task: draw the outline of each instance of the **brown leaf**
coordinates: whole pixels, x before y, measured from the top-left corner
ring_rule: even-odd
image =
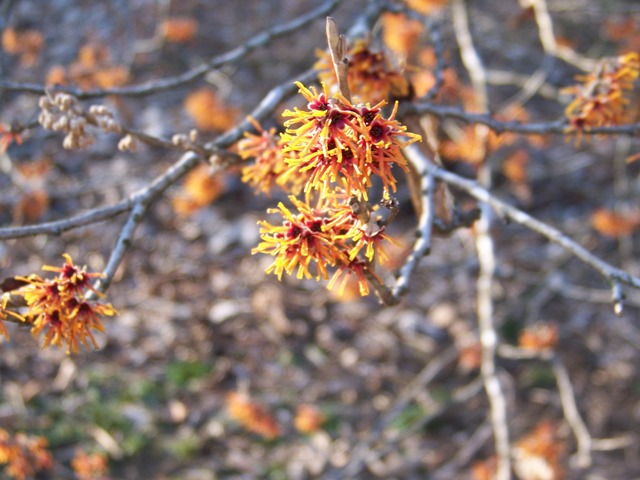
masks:
[[[418,38],[422,32],[424,27],[420,22],[410,19],[403,14],[386,13],[382,15],[383,35],[383,40],[385,45],[391,50],[401,57],[406,58],[413,52],[418,42]]]
[[[44,190],[39,189],[33,191],[24,193],[13,209],[13,218],[15,223],[32,223],[41,218],[41,216],[45,213],[49,206],[49,198],[47,192]]]
[[[601,234],[612,237],[620,237],[629,235],[635,231],[640,225],[640,212],[619,213],[605,208],[597,209],[592,215],[591,219],[592,227]]]
[[[185,100],[184,107],[187,112],[193,120],[198,129],[206,131],[224,131],[234,126],[240,114],[239,110],[228,106],[217,96],[214,90],[205,87],[191,93]]]
[[[527,184],[528,180],[528,171],[529,155],[528,151],[520,147],[505,159],[503,165],[503,172],[508,179],[513,183],[517,185]]]
[[[3,50],[12,55],[20,55],[20,64],[24,67],[29,67],[34,65],[39,58],[44,43],[44,39],[42,34],[36,30],[29,29],[17,31],[10,26],[3,31],[1,41]]]
[[[202,164],[189,172],[184,181],[182,194],[173,198],[172,203],[174,210],[181,215],[191,215],[196,211],[208,205],[221,195],[224,191],[224,179],[219,175],[211,175],[210,170],[208,165]]]
[[[186,43],[193,39],[198,30],[198,23],[195,19],[188,17],[173,17],[164,21],[160,26],[160,33],[165,40],[169,42],[180,43]]]
[[[542,420],[533,431],[518,441],[514,448],[514,467],[520,479],[525,480],[538,480],[542,479],[559,480],[563,478],[564,474],[563,470],[560,464],[560,457],[564,449],[562,444],[555,439],[555,427],[553,423],[547,420]]]
[[[258,434],[267,439],[273,439],[281,436],[281,429],[275,419],[265,407],[251,400],[247,395],[237,392],[231,392],[226,395],[226,404],[230,417],[248,430]]]
[[[525,329],[520,333],[518,341],[519,346],[524,349],[539,351],[556,348],[558,340],[558,328],[556,324],[544,323],[539,323]]]

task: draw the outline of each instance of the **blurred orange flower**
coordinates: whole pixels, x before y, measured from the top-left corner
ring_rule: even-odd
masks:
[[[172,17],[164,21],[160,26],[160,33],[165,40],[169,42],[180,43],[185,43],[193,39],[198,30],[198,23],[195,19],[188,17]]]
[[[275,439],[281,435],[281,429],[277,422],[265,407],[251,400],[247,395],[237,392],[229,392],[226,396],[226,404],[230,417],[248,430],[257,434],[269,440]]]
[[[303,404],[298,407],[294,419],[294,425],[297,430],[303,433],[312,433],[320,429],[325,420],[324,416],[317,407],[307,404]]]
[[[74,457],[71,462],[71,466],[78,480],[106,480],[108,472],[108,460],[104,454],[96,453],[87,454],[83,449],[78,449],[76,452]]]
[[[224,101],[220,99],[212,88],[204,87],[189,94],[185,100],[184,105],[185,110],[193,120],[197,128],[204,131],[223,131],[233,127],[240,115],[239,109],[227,106]]]
[[[44,437],[27,435],[23,433],[10,434],[5,430],[0,428],[0,465],[7,465],[6,469],[6,473],[13,478],[17,480],[25,480],[29,478],[33,478],[37,472],[53,468],[53,458],[47,448],[49,444]]]

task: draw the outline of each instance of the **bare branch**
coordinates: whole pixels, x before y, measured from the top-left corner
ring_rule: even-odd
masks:
[[[553,31],[553,23],[548,8],[546,0],[522,0],[523,6],[531,6],[533,9],[541,43],[545,52],[549,55],[560,58],[568,63],[572,64],[585,71],[589,71],[593,69],[597,62],[577,54],[575,51],[568,47],[559,45]]]
[[[592,462],[591,458],[592,438],[578,410],[573,389],[566,367],[558,355],[554,355],[552,359],[552,364],[558,388],[565,418],[573,431],[577,443],[576,462],[580,468],[586,468],[590,466]]]
[[[158,178],[148,187],[134,197],[134,204],[128,219],[119,236],[115,247],[111,254],[110,258],[104,271],[105,277],[97,280],[95,286],[98,291],[105,292],[108,288],[115,274],[117,268],[124,258],[126,253],[132,244],[135,231],[137,227],[142,221],[148,209],[155,199],[159,197],[167,188],[182,177],[201,160],[199,156],[191,151],[182,156],[180,160],[165,172],[162,176]]]
[[[399,298],[408,290],[411,276],[417,267],[421,259],[430,252],[431,235],[434,219],[434,195],[435,183],[434,178],[427,167],[424,163],[430,161],[423,155],[412,155],[413,150],[419,150],[417,146],[414,144],[406,147],[405,152],[409,161],[412,162],[416,172],[420,179],[420,185],[422,204],[421,213],[418,220],[417,237],[412,252],[399,271],[397,279],[392,289],[392,293],[394,297]]]
[[[511,476],[510,444],[506,401],[501,383],[497,375],[496,360],[496,351],[499,339],[494,317],[493,292],[493,280],[496,262],[494,244],[491,234],[491,223],[492,217],[490,207],[483,202],[480,206],[482,214],[476,225],[476,248],[479,265],[479,272],[477,282],[477,312],[481,349],[481,374],[490,406],[490,414],[494,437],[494,442],[497,460],[496,473],[496,480],[509,480]],[[475,47],[470,30],[466,0],[452,0],[453,25],[463,63],[470,76],[478,108],[485,113],[489,110],[489,101],[486,70]],[[486,155],[489,129],[486,125],[476,124],[474,129],[483,149],[481,157]],[[491,166],[485,160],[478,172],[478,179],[486,188],[490,188],[491,180]]]
[[[20,238],[43,234],[52,235],[59,235],[70,230],[104,221],[112,218],[122,213],[129,211],[133,206],[134,202],[131,197],[112,205],[96,208],[78,215],[61,220],[20,227],[6,227],[0,228],[0,240],[4,240]]]
[[[236,62],[251,52],[267,45],[273,40],[298,31],[317,19],[326,15],[338,5],[342,0],[328,0],[317,8],[290,21],[270,28],[254,36],[243,44],[223,54],[213,57],[210,61],[174,77],[150,81],[142,84],[108,89],[98,89],[86,91],[77,88],[61,87],[56,90],[66,92],[80,99],[98,98],[113,95],[124,97],[129,96],[144,96],[170,90],[187,84],[226,64]],[[0,90],[18,93],[45,94],[45,87],[41,85],[7,81],[0,81]]]
[[[499,199],[472,180],[466,179],[434,165],[427,164],[428,169],[433,173],[434,177],[462,190],[478,200],[490,204],[498,214],[542,235],[551,241],[563,247],[585,263],[589,265],[600,273],[611,284],[622,283],[640,289],[640,278],[635,277],[623,270],[615,267],[597,257],[555,228],[539,220]],[[421,155],[421,151],[415,154]]]
[[[485,125],[498,133],[509,132],[518,133],[527,135],[556,134],[566,135],[568,125],[564,119],[540,123],[525,123],[514,121],[500,121],[489,115],[468,112],[458,107],[444,106],[426,102],[417,102],[413,104],[405,104],[401,109],[403,114],[430,114],[442,118],[453,118],[471,124],[477,123]],[[592,128],[581,132],[585,135],[637,135],[640,131],[640,122],[617,126]]]

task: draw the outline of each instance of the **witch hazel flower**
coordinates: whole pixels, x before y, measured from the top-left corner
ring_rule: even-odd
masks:
[[[409,170],[400,149],[411,143],[421,140],[421,136],[410,132],[394,118],[398,109],[396,103],[390,116],[386,119],[382,113],[385,101],[372,106],[368,103],[354,104],[340,93],[330,96],[324,83],[320,92],[313,87],[307,88],[301,82],[296,82],[300,92],[308,102],[306,109],[285,110],[283,117],[291,117],[283,123],[287,130],[281,135],[282,152],[289,168],[285,173],[285,178],[308,173],[309,178],[304,191],[318,190],[321,196],[326,194],[344,181],[349,194],[355,193],[366,200],[373,176],[380,176],[385,194],[396,190],[396,180],[392,172],[392,165],[398,165],[404,172]]]
[[[281,202],[276,209],[269,209],[267,213],[279,213],[283,220],[281,224],[275,225],[265,221],[260,221],[262,242],[251,252],[268,254],[276,257],[273,263],[265,272],[273,273],[281,279],[283,273],[292,274],[297,266],[297,278],[305,278],[328,279],[327,267],[347,262],[345,248],[340,241],[340,236],[350,229],[346,225],[351,219],[350,210],[342,208],[338,205],[331,205],[326,200],[320,201],[315,208],[293,196],[288,197],[298,213],[294,213]]]
[[[299,278],[329,279],[329,269],[334,270],[329,287],[336,285],[341,276],[340,295],[344,291],[347,280],[354,275],[362,295],[368,295],[370,282],[382,299],[387,295],[386,288],[374,268],[375,263],[383,263],[389,258],[381,245],[387,241],[394,243],[385,230],[399,209],[391,194],[397,187],[394,166],[409,174],[409,167],[401,149],[414,142],[421,141],[421,136],[411,132],[395,118],[399,107],[396,101],[388,116],[383,110],[386,100],[373,104],[351,99],[348,83],[349,62],[346,58],[346,39],[339,33],[334,20],[327,17],[327,37],[338,84],[338,92],[331,95],[325,82],[320,89],[305,86],[300,82],[295,83],[307,103],[306,107],[283,111],[285,131],[281,133],[278,144],[286,169],[276,173],[281,184],[303,185],[304,198],[289,197],[293,210],[281,203],[268,213],[278,213],[282,218],[281,223],[259,222],[262,242],[251,252],[272,255],[275,261],[265,270],[282,278],[283,274],[295,274]],[[269,133],[261,132],[261,136],[248,136],[238,150],[255,155],[258,174],[270,173],[275,162],[262,155],[275,145]],[[362,74],[378,67],[383,57],[372,57],[364,52],[359,58]],[[377,178],[382,187],[382,200],[379,206],[369,204],[369,191]],[[379,207],[386,207],[388,215],[380,214]],[[382,90],[380,84],[370,90]]]
[[[116,311],[110,304],[92,301],[87,298],[89,292],[102,299],[103,295],[90,284],[94,279],[102,277],[102,274],[86,272],[86,268],[75,265],[69,254],[64,254],[65,262],[62,267],[44,266],[43,270],[57,273],[56,278],[43,278],[35,274],[24,277],[15,277],[26,285],[10,292],[12,296],[21,296],[28,309],[19,319],[31,325],[31,334],[37,338],[42,337],[43,348],[52,345],[66,348],[69,353],[79,351],[81,345],[86,348],[99,346],[93,332],[104,333],[105,329],[100,317],[116,315]]]
[[[562,90],[575,96],[565,110],[565,115],[568,121],[567,133],[576,133],[578,142],[583,134],[588,135],[590,129],[594,128],[620,125],[629,120],[630,116],[634,114],[636,106],[631,100],[636,80],[640,75],[640,54],[633,52],[617,57],[603,59],[595,70],[587,75],[576,77],[582,83]]]

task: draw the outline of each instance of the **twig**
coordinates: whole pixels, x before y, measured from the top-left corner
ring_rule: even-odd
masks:
[[[0,228],[0,240],[6,240],[16,238],[22,238],[40,234],[59,235],[66,231],[96,223],[106,220],[125,212],[132,210],[137,202],[151,186],[148,186],[134,193],[126,199],[111,205],[99,207],[66,219],[21,227],[10,227]],[[259,121],[263,120],[271,114],[283,99],[295,93],[297,89],[292,80],[273,88],[249,115]],[[246,119],[237,126],[219,137],[213,142],[207,143],[204,147],[211,153],[221,152],[241,138],[245,132],[250,131],[255,127]],[[297,78],[308,79],[313,77],[314,72],[310,71]],[[157,184],[169,172],[165,172],[153,181],[151,185]]]
[[[512,108],[521,106],[535,95],[545,83],[547,76],[544,68],[540,68],[528,77],[522,86],[520,91],[504,102],[502,106],[499,109],[500,112],[507,112]]]
[[[363,271],[364,276],[368,282],[373,288],[380,301],[387,306],[391,306],[395,305],[399,303],[399,298],[395,296],[392,292],[379,278],[370,267],[366,267]]]
[[[567,47],[560,46],[557,41],[553,31],[553,23],[547,5],[546,0],[524,0],[524,4],[532,7],[533,9],[541,43],[545,52],[549,55],[560,58],[568,63],[572,64],[585,71],[589,71],[593,69],[597,62],[579,55],[573,50]]]
[[[4,240],[21,238],[43,234],[52,235],[59,235],[66,231],[93,224],[107,220],[132,209],[134,202],[132,198],[128,198],[114,204],[93,209],[89,211],[61,220],[20,227],[8,227],[0,228],[0,240]]]
[[[407,158],[413,165],[416,173],[420,179],[420,194],[422,201],[422,206],[421,213],[418,220],[417,237],[412,252],[399,271],[396,281],[392,289],[392,293],[395,298],[399,298],[408,290],[411,276],[417,267],[421,259],[430,252],[431,236],[434,219],[434,195],[435,183],[434,178],[427,167],[424,163],[430,161],[423,155],[413,155],[413,150],[419,150],[415,144],[405,147],[405,153]]]
[[[103,97],[111,95],[123,96],[144,96],[170,90],[192,82],[204,76],[210,71],[229,63],[236,62],[251,52],[266,45],[275,39],[300,30],[318,18],[326,15],[338,5],[342,0],[328,0],[317,8],[290,21],[270,28],[254,36],[243,44],[223,54],[213,57],[210,61],[174,77],[156,80],[136,85],[106,89],[98,89],[86,91],[77,88],[67,87],[60,87],[57,91],[63,91],[72,95],[79,99],[86,99]],[[37,84],[29,84],[21,82],[0,81],[0,90],[20,93],[45,94],[45,87]]]
[[[488,84],[497,86],[510,85],[519,87],[525,91],[530,91],[532,75],[528,74],[522,74],[515,72],[502,70],[490,69],[487,72],[487,78]],[[537,86],[535,93],[545,98],[552,99],[557,101],[559,97],[559,89],[550,84],[543,82],[541,85]],[[538,75],[538,70],[533,75]]]
[[[590,466],[592,461],[591,455],[593,440],[578,410],[573,389],[568,372],[561,359],[557,353],[551,350],[540,351],[532,350],[531,351],[515,347],[505,346],[500,346],[499,353],[503,358],[533,360],[541,360],[550,362],[555,376],[563,412],[564,417],[569,425],[576,439],[577,449],[575,457],[578,468],[586,468]]]
[[[613,286],[620,283],[629,285],[636,288],[640,288],[640,278],[636,277],[621,269],[615,267],[597,257],[555,228],[535,218],[523,211],[499,199],[472,180],[466,179],[436,166],[427,163],[427,168],[432,172],[434,177],[462,190],[478,200],[490,204],[498,214],[542,235],[551,241],[561,246],[585,263],[597,271]],[[618,302],[623,300],[616,291],[615,297]],[[418,155],[422,155],[421,151],[417,153]]]
[[[142,221],[148,209],[153,202],[157,198],[171,185],[183,176],[201,160],[199,155],[189,151],[175,164],[149,186],[134,196],[133,207],[125,224],[117,240],[116,245],[103,272],[105,276],[97,280],[94,286],[99,292],[105,292],[109,287],[119,265],[132,244],[136,228]]]
[[[510,445],[506,399],[497,373],[496,362],[496,351],[499,339],[495,324],[493,298],[493,280],[496,262],[493,239],[491,235],[491,221],[492,213],[488,204],[482,202],[480,206],[482,213],[476,225],[476,248],[479,265],[479,272],[477,282],[477,312],[481,349],[481,374],[490,406],[490,414],[497,460],[495,480],[510,480],[511,474]],[[469,26],[466,0],[453,0],[452,5],[453,24],[463,63],[470,76],[478,106],[485,113],[489,110],[489,101],[485,68],[475,47]],[[478,172],[478,179],[486,188],[490,188],[491,178],[491,168],[486,159]],[[489,130],[486,125],[476,124],[475,129],[483,149],[482,157],[486,156],[486,147]]]
[[[427,415],[423,417],[406,430],[394,437],[383,446],[382,446],[375,452],[378,456],[382,455],[393,449],[397,443],[422,431],[426,425],[453,407],[457,405],[463,404],[481,392],[483,388],[483,383],[481,379],[475,379],[470,383],[453,391],[450,402],[441,404]]]
[[[400,109],[402,114],[430,114],[442,118],[454,118],[466,123],[486,125],[497,133],[510,132],[528,135],[557,134],[566,135],[568,125],[565,119],[538,123],[524,123],[516,121],[500,121],[487,114],[468,112],[458,107],[454,107],[438,105],[428,102],[415,102],[411,104],[406,104]],[[640,122],[617,126],[591,128],[581,132],[585,135],[637,135],[640,131]]]
[[[579,468],[586,468],[590,466],[592,461],[591,456],[591,452],[592,438],[578,410],[572,385],[566,368],[560,357],[557,354],[553,356],[551,361],[557,384],[565,419],[573,432],[577,442],[576,462]]]
[[[558,56],[558,45],[553,30],[553,24],[545,0],[526,0],[522,2],[524,7],[529,6],[533,9],[538,30],[540,41],[545,52],[549,55]]]
[[[549,276],[548,285],[549,289],[553,292],[574,300],[584,301],[592,303],[604,303],[611,304],[612,295],[610,290],[591,288],[570,284],[559,272]],[[632,291],[625,295],[625,305],[640,307],[640,292]]]
[[[486,71],[474,45],[473,39],[470,32],[467,10],[465,0],[453,0],[451,4],[452,10],[452,18],[456,38],[458,42],[463,63],[470,77],[473,88],[476,95],[479,106],[482,110],[486,111],[489,105],[487,87]]]

